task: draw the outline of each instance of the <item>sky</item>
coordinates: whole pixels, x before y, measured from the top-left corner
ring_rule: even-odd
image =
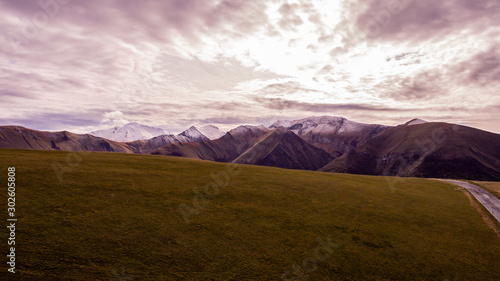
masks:
[[[456,123],[500,133],[500,1],[496,0],[296,0],[156,0],[104,0],[0,0],[0,121],[0,125],[21,125],[32,129],[83,133],[133,122],[164,128],[172,132],[181,131],[192,125],[212,124],[226,130],[242,124],[269,125],[279,119],[293,120],[311,116],[341,116],[356,122],[396,125],[415,118],[433,121]]]

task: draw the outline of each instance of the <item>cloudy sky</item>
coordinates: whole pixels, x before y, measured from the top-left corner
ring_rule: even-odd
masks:
[[[395,125],[416,117],[431,121],[454,122],[500,133],[500,0],[296,0],[149,0],[145,1],[121,0],[98,1],[94,0],[0,0],[0,93],[0,125],[15,124],[42,130],[66,130],[84,132],[119,125],[133,121],[177,131],[192,125],[214,124],[226,129],[242,124],[269,124],[278,119],[293,119],[322,115],[342,116],[354,121]]]

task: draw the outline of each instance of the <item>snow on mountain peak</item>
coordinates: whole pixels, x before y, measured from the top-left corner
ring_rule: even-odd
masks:
[[[361,131],[365,127],[368,125],[351,121],[346,119],[342,117],[330,116],[312,116],[314,117],[309,117],[291,121],[285,120],[281,120],[276,122],[269,127],[270,129],[276,128],[283,127],[287,128],[295,133],[299,135],[303,135],[311,133],[316,134],[325,135],[334,133],[353,132]]]
[[[182,139],[186,142],[200,142],[209,140],[208,137],[207,137],[199,131],[196,127],[192,126],[191,127],[178,135],[178,137]]]
[[[190,128],[180,133],[179,135],[193,137],[200,137],[202,134],[198,129],[193,126],[190,127]]]
[[[296,120],[290,121],[292,120],[279,120],[268,127],[271,128],[276,128],[283,127],[287,128],[292,127],[297,124],[301,124],[310,126],[313,125],[323,124],[334,123],[340,123],[346,119],[342,117],[328,116],[311,116],[313,117],[308,117]]]
[[[135,122],[129,123],[122,126],[116,126],[112,128],[90,132],[91,135],[104,138],[115,141],[122,142],[126,142],[144,139],[149,139],[166,133],[163,129],[140,124]]]
[[[405,125],[409,125],[408,126],[421,124],[428,123],[427,121],[417,118],[413,119],[405,123]]]
[[[217,127],[212,125],[207,125],[198,129],[201,133],[211,140],[217,139],[221,137],[226,133]]]
[[[268,130],[265,126],[261,125],[256,126],[248,125],[242,125],[230,130],[229,133],[235,135],[245,133],[249,131],[268,131]]]
[[[279,120],[277,121],[268,127],[271,128],[275,128],[284,127],[286,128],[291,126],[292,122],[293,121],[287,120]]]

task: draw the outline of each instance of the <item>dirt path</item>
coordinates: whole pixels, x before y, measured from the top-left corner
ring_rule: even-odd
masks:
[[[482,188],[473,184],[456,180],[450,180],[440,179],[443,181],[455,184],[466,189],[491,213],[496,220],[500,223],[500,199],[494,196],[494,195]]]

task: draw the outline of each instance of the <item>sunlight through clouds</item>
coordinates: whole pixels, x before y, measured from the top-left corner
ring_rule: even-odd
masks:
[[[246,116],[262,116],[259,120],[292,119],[314,115],[336,115],[362,122],[398,124],[413,118],[454,122],[456,118],[485,129],[498,131],[498,125],[490,125],[491,116],[498,117],[500,69],[499,3],[495,1],[450,0],[441,2],[396,0],[380,1],[233,0],[216,1],[179,0],[138,2],[130,0],[102,2],[76,0],[46,10],[34,1],[0,1],[2,32],[7,43],[0,45],[0,81],[3,86],[0,121],[5,124],[14,121],[21,125],[32,116],[58,111],[64,114],[99,114],[91,120],[102,120],[104,112],[122,111],[126,119],[153,125],[178,127],[175,116],[194,123],[211,117],[238,115],[244,107]],[[276,99],[304,104],[324,104],[325,111],[312,111],[302,107],[292,110],[270,110],[260,103],[263,99]],[[366,104],[378,108],[405,109],[397,114],[389,110],[380,113],[374,121],[365,107],[347,111],[329,111],[327,106],[337,104]],[[50,119],[44,129],[81,131],[81,125],[70,126]],[[34,15],[41,12],[53,15],[44,23],[34,21]],[[92,124],[98,130],[106,125]],[[7,109],[16,111],[8,114]]]

